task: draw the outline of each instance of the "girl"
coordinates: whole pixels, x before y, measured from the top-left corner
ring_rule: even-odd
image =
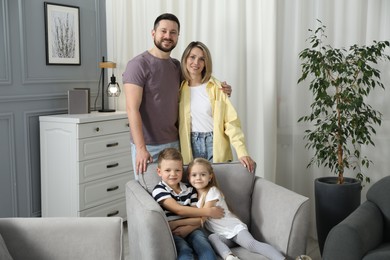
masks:
[[[197,207],[210,207],[219,206],[225,209],[225,216],[220,219],[205,219],[204,226],[206,229],[213,233],[209,237],[210,242],[217,253],[224,259],[230,260],[235,259],[240,259],[236,256],[234,256],[228,245],[234,245],[230,242],[233,242],[245,248],[251,252],[263,255],[272,260],[280,260],[285,258],[282,254],[270,245],[256,240],[253,237],[249,232],[246,225],[233,214],[229,210],[223,195],[218,187],[211,163],[207,160],[203,158],[195,158],[188,166],[188,179],[191,185],[197,190],[198,196],[198,200]]]
[[[247,168],[249,172],[253,172],[255,163],[249,155],[246,148],[244,135],[241,128],[240,121],[236,112],[227,95],[220,91],[221,87],[221,82],[212,77],[212,62],[210,53],[206,45],[200,42],[191,42],[185,50],[182,56],[181,63],[181,68],[184,79],[181,85],[181,89],[179,109],[179,137],[182,156],[183,154],[184,164],[187,164],[194,158],[200,157],[205,158],[214,163],[231,161],[233,159],[231,145],[233,146],[241,163]]]

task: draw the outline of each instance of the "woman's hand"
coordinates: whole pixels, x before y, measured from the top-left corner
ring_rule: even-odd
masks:
[[[242,156],[244,157],[240,157],[239,159],[242,165],[247,168],[247,169],[250,173],[254,173],[255,163],[255,161],[249,156]]]

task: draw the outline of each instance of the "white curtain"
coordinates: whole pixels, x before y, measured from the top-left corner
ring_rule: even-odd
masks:
[[[189,42],[196,40],[204,42],[210,48],[213,58],[215,76],[221,80],[226,80],[233,88],[232,100],[240,116],[247,141],[249,152],[258,164],[257,174],[310,198],[312,207],[312,219],[314,219],[314,198],[313,182],[316,177],[329,175],[328,169],[305,168],[313,152],[304,149],[303,133],[307,126],[297,123],[298,118],[307,113],[312,99],[306,83],[297,85],[300,72],[299,52],[310,44],[305,41],[309,35],[308,29],[315,29],[318,25],[317,18],[326,25],[329,43],[337,47],[348,46],[352,44],[370,44],[374,40],[390,40],[390,0],[248,0],[244,1],[238,0],[107,0],[107,12],[108,48],[109,60],[116,61],[118,66],[116,74],[121,75],[128,60],[152,46],[151,30],[156,17],[162,13],[169,12],[176,14],[181,22],[180,41],[171,55],[178,59]],[[390,96],[390,66],[381,64],[382,80],[387,87],[386,91],[378,90],[369,98],[375,108],[383,112],[383,120],[374,139],[376,146],[362,149],[374,160],[374,165],[370,167],[369,172],[372,182],[390,174],[390,137],[390,106],[388,101]],[[119,99],[119,109],[124,110],[124,94]],[[362,200],[370,184],[366,184],[362,194]],[[313,220],[312,231],[314,237],[314,224]]]

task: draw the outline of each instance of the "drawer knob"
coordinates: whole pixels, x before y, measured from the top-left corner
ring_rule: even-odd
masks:
[[[126,127],[129,127],[130,126],[129,123],[126,123]]]
[[[95,129],[96,132],[99,132],[100,130],[99,126],[98,128],[97,126]]]
[[[114,191],[119,189],[119,186],[114,186],[116,187],[107,188],[107,192],[109,192]]]
[[[106,147],[110,148],[108,147],[114,147],[119,145],[119,143],[117,142],[114,143],[106,144]]]
[[[107,214],[107,217],[111,217],[119,214],[119,211],[117,210],[115,211],[114,211],[110,213]]]
[[[112,168],[120,166],[119,165],[119,163],[112,163],[114,164],[107,165],[106,168]]]

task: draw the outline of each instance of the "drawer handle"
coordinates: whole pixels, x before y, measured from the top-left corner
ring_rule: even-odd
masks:
[[[107,217],[111,217],[119,214],[119,211],[117,210],[113,212],[107,214]]]
[[[112,168],[120,166],[119,165],[119,163],[112,163],[114,164],[107,165],[106,168]]]
[[[126,123],[126,127],[129,127],[130,126],[129,123]]]
[[[115,143],[106,144],[106,146],[107,148],[112,147],[118,146],[120,144],[117,142]]]
[[[116,187],[107,188],[107,192],[115,191],[115,190],[119,189],[119,186],[114,186]]]
[[[95,129],[96,132],[99,132],[100,130],[99,126],[98,128],[97,126]]]

